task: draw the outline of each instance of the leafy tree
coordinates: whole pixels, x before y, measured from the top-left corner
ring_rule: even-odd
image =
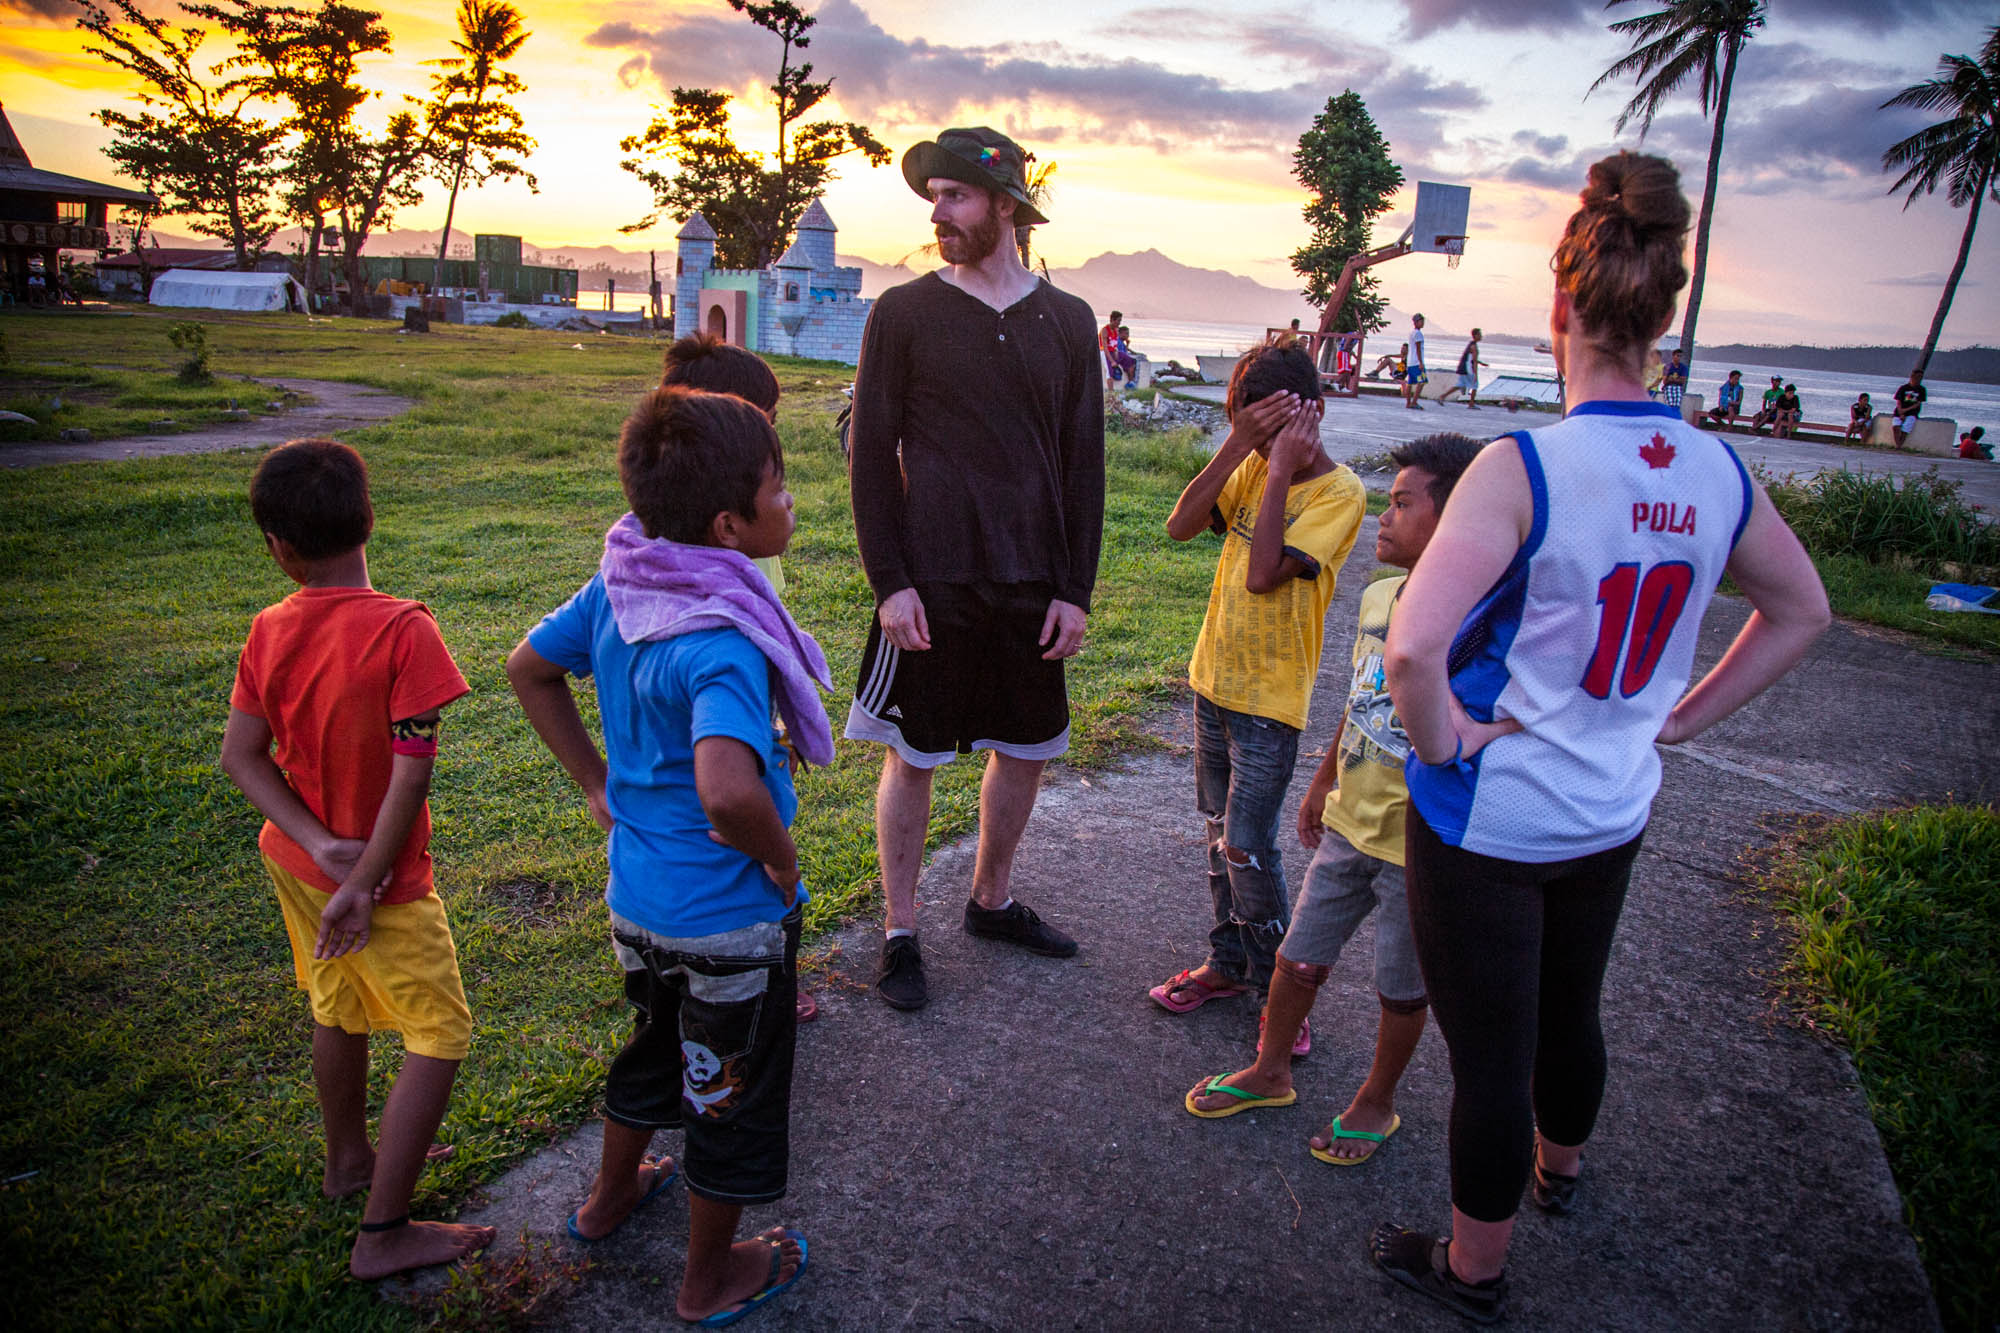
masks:
[[[1891,194],[1909,187],[1905,210],[1920,196],[1934,192],[1941,180],[1948,181],[1948,198],[1953,207],[1971,205],[1958,253],[1914,369],[1922,374],[1933,356],[1965,267],[1983,201],[1989,193],[2000,202],[2000,188],[1996,188],[1996,168],[2000,168],[2000,25],[1990,30],[1977,61],[1962,55],[1941,56],[1936,77],[1903,90],[1882,106],[1946,111],[1947,118],[1895,144],[1883,154],[1883,169],[1906,168],[1889,189]]]
[[[778,81],[770,86],[777,112],[775,167],[766,166],[764,156],[736,146],[727,124],[730,95],[710,90],[674,88],[670,111],[656,117],[643,133],[621,140],[621,150],[638,155],[620,164],[654,190],[657,212],[622,230],[641,231],[655,224],[661,212],[680,222],[699,210],[718,233],[717,263],[729,268],[763,268],[784,251],[804,210],[834,176],[832,161],[848,152],[859,151],[873,166],[885,163],[891,154],[864,125],[828,120],[793,126],[825,98],[833,81],[813,81],[811,63],[792,64],[793,54],[810,46],[809,31],[818,21],[790,0],[729,0],[731,6],[782,41]]]
[[[361,251],[375,228],[389,225],[396,207],[413,206],[422,200],[424,178],[436,168],[434,126],[406,110],[393,113],[383,134],[378,137],[355,135],[350,171],[337,198],[336,214],[340,229],[342,262],[347,279],[351,305],[358,313],[366,284]]]
[[[1594,81],[1589,91],[1629,75],[1642,81],[1616,121],[1617,131],[1636,118],[1642,142],[1661,105],[1691,79],[1698,79],[1699,104],[1705,118],[1713,108],[1713,129],[1694,243],[1694,263],[1685,304],[1680,344],[1691,375],[1696,353],[1695,334],[1703,287],[1729,98],[1741,48],[1766,21],[1763,0],[1660,0],[1663,7],[1656,12],[1611,23],[1610,31],[1630,38],[1631,50]],[[1608,9],[1630,0],[1609,0]]]
[[[246,107],[259,96],[251,80],[241,76],[225,77],[228,62],[200,69],[199,52],[206,34],[199,26],[178,27],[142,11],[132,0],[111,0],[112,9],[89,0],[78,0],[84,12],[78,24],[88,35],[85,49],[141,80],[136,99],[147,109],[136,115],[108,109],[94,114],[115,136],[105,155],[162,198],[164,211],[186,216],[190,230],[228,242],[239,268],[248,268],[262,252],[279,223],[271,208],[271,195],[278,178],[277,149],[283,129],[248,114]]]
[[[290,108],[281,126],[292,138],[281,176],[281,198],[288,215],[303,225],[307,234],[303,273],[308,293],[318,291],[320,251],[330,217],[337,212],[354,164],[359,133],[352,117],[371,94],[353,81],[358,61],[365,53],[388,50],[391,41],[375,13],[327,2],[317,11],[261,4],[256,0],[225,0],[188,6],[189,12],[213,23],[236,38],[241,52],[231,63],[250,72],[247,80],[261,97]]]
[[[373,228],[387,224],[395,209],[421,199],[421,179],[433,169],[436,121],[404,111],[391,116],[382,136],[367,135],[356,122],[355,113],[376,94],[355,81],[361,57],[391,51],[392,39],[377,12],[325,0],[314,11],[250,0],[223,0],[187,7],[235,36],[243,52],[231,63],[252,71],[248,79],[260,96],[290,107],[282,127],[293,137],[282,175],[282,197],[288,213],[307,227],[306,282],[309,291],[317,289],[320,250],[330,219],[337,220],[351,308],[359,310],[364,287],[360,252]]]
[[[1370,221],[1390,209],[1393,196],[1403,183],[1403,174],[1390,158],[1389,146],[1370,117],[1362,98],[1350,89],[1331,99],[1301,138],[1294,156],[1293,175],[1314,195],[1302,211],[1313,232],[1308,242],[1291,256],[1292,267],[1306,281],[1302,292],[1316,307],[1326,305],[1348,259],[1369,249]],[[1379,293],[1377,278],[1365,273],[1357,277],[1332,331],[1370,333],[1385,326],[1386,298]]]
[[[535,177],[507,154],[527,155],[536,142],[524,133],[521,114],[503,99],[526,91],[524,82],[501,64],[515,56],[531,34],[522,28],[520,11],[505,0],[460,0],[457,12],[459,35],[452,43],[457,55],[429,62],[441,71],[433,79],[432,114],[451,188],[443,230],[440,237],[433,286],[440,284],[458,193],[468,177],[475,186],[497,177],[523,177],[531,192],[538,189]]]

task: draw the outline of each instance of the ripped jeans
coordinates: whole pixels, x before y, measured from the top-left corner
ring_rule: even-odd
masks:
[[[1207,822],[1209,883],[1215,916],[1206,966],[1216,973],[1262,992],[1269,984],[1279,946],[1289,926],[1290,911],[1278,841],[1283,801],[1295,768],[1300,731],[1274,719],[1228,710],[1197,694],[1193,703],[1196,735],[1195,771],[1197,803]]]

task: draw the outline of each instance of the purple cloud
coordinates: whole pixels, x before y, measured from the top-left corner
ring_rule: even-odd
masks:
[[[1583,24],[1600,22],[1601,5],[1592,0],[1473,0],[1405,0],[1408,34],[1415,39],[1459,25],[1498,30],[1536,30],[1562,33]]]
[[[1297,81],[1267,88],[1238,88],[1206,74],[1179,72],[1139,58],[1105,59],[1045,45],[954,46],[889,34],[852,0],[825,0],[807,52],[819,76],[836,79],[835,95],[846,112],[881,129],[951,123],[966,111],[1000,106],[1013,124],[1061,127],[1061,138],[1150,146],[1162,152],[1196,141],[1283,156],[1342,80],[1360,91],[1400,156],[1422,153],[1443,143],[1442,115],[1486,104],[1477,87],[1396,63],[1385,51],[1305,37],[1291,22],[1219,23],[1213,15],[1188,11],[1184,17],[1221,40],[1284,54],[1302,67]],[[654,25],[606,24],[585,39],[594,48],[635,51],[620,73],[642,69],[665,86],[712,86],[742,93],[770,82],[776,51],[774,40],[735,15],[670,12]]]
[[[1499,30],[1536,30],[1553,33],[1568,32],[1580,26],[1606,26],[1611,22],[1649,12],[1656,6],[1646,0],[1609,7],[1598,0],[1405,0],[1408,34],[1415,39],[1457,26]],[[1770,24],[1807,27],[1828,21],[1879,33],[1914,25],[1975,18],[1991,9],[1986,0],[1769,0]]]
[[[82,12],[79,7],[70,0],[0,0],[0,13],[16,13],[42,19],[55,19],[67,22],[75,20]]]

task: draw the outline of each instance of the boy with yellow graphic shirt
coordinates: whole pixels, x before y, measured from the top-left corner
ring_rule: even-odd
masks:
[[[1150,989],[1150,997],[1172,1013],[1186,1013],[1211,1000],[1266,988],[1290,918],[1277,837],[1281,802],[1292,775],[1318,666],[1326,613],[1339,569],[1354,543],[1365,508],[1365,491],[1352,470],[1333,464],[1319,443],[1318,424],[1323,409],[1317,372],[1306,352],[1296,347],[1267,346],[1247,354],[1236,366],[1226,401],[1231,432],[1208,465],[1188,484],[1167,523],[1169,536],[1184,542],[1206,529],[1222,534],[1223,544],[1206,614],[1189,668],[1195,703],[1197,799],[1208,830],[1208,879],[1215,914],[1206,961]]]
[[[1300,842],[1315,851],[1270,983],[1266,1030],[1252,1067],[1201,1081],[1185,1095],[1184,1104],[1196,1116],[1215,1118],[1260,1105],[1289,1105],[1297,1098],[1291,1082],[1292,1050],[1318,992],[1348,939],[1371,912],[1376,914],[1375,975],[1380,1011],[1373,1061],[1367,1077],[1344,1111],[1308,1142],[1314,1158],[1346,1167],[1365,1161],[1401,1125],[1394,1108],[1394,1093],[1423,1029],[1428,999],[1413,940],[1403,878],[1403,842],[1408,793],[1403,771],[1410,744],[1395,711],[1383,671],[1383,653],[1391,617],[1406,576],[1376,580],[1362,594],[1349,694],[1339,729],[1312,781],[1296,819]],[[1407,570],[1423,555],[1451,490],[1482,446],[1464,435],[1439,434],[1414,441],[1390,453],[1399,468],[1379,523],[1374,553],[1378,561]]]

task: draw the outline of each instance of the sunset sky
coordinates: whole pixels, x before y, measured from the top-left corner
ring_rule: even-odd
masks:
[[[1050,215],[1035,244],[1054,267],[1153,247],[1183,262],[1293,287],[1287,255],[1306,238],[1289,155],[1324,101],[1350,87],[1363,96],[1406,177],[1471,185],[1473,230],[1461,268],[1416,255],[1379,269],[1390,300],[1443,326],[1533,332],[1546,324],[1549,254],[1589,162],[1615,146],[1638,146],[1636,128],[1612,135],[1630,84],[1585,92],[1626,47],[1604,23],[1654,8],[1650,0],[1604,9],[1592,0],[1300,0],[1286,4],[1083,6],[1069,0],[820,0],[808,59],[836,84],[826,115],[863,122],[898,151],[948,125],[991,123],[1059,165]],[[1905,210],[1879,166],[1882,150],[1926,119],[1877,107],[1898,89],[1933,75],[1940,53],[1976,54],[1994,7],[1969,0],[1771,0],[1769,23],[1744,52],[1731,111],[1702,327],[1706,340],[1915,343],[1923,338],[1966,218],[1938,193]],[[773,130],[764,87],[775,73],[779,44],[717,0],[619,0],[582,6],[521,0],[531,38],[515,65],[530,87],[518,104],[541,147],[531,161],[542,191],[496,186],[460,200],[460,227],[522,234],[533,244],[672,248],[673,223],[637,238],[616,230],[650,211],[646,190],[619,168],[618,138],[640,131],[677,84],[736,92],[739,143],[768,150]],[[127,104],[131,81],[83,51],[68,0],[0,0],[0,100],[38,167],[113,180],[93,110]],[[892,263],[929,238],[925,210],[891,166],[872,170],[856,156],[826,196],[843,252]],[[376,123],[428,80],[422,62],[447,53],[453,5],[436,0],[384,9],[396,50],[367,64],[367,80],[384,94],[364,114]],[[2000,343],[2000,210],[1988,209],[1943,344]],[[1691,93],[1666,108],[1644,144],[1675,159],[1697,197],[1710,133]],[[443,221],[444,188],[396,221],[433,229]],[[1409,192],[1376,231],[1387,242],[1408,222]]]

